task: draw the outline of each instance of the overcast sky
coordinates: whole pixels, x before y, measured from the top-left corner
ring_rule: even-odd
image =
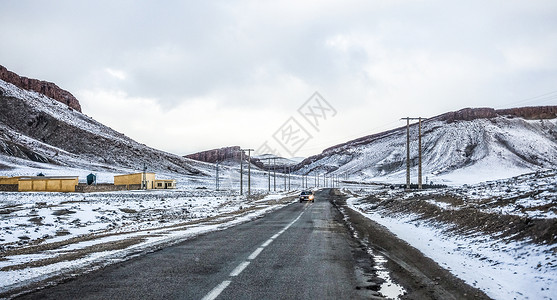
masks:
[[[467,107],[508,107],[557,104],[557,1],[345,1],[46,1],[2,0],[0,11],[0,64],[21,75],[54,82],[78,97],[85,114],[147,145],[178,154],[187,154],[203,150],[232,145],[258,149],[265,144],[285,156],[305,156],[320,153],[324,148],[356,138],[404,125],[401,117],[428,117]],[[301,114],[321,105],[320,112],[306,118]],[[280,129],[291,129],[299,135],[286,135]],[[317,91],[323,98],[310,98]]]

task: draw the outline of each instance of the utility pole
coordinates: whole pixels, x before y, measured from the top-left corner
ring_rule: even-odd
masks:
[[[147,180],[146,175],[147,167],[145,162],[143,167],[142,182],[142,188],[143,190],[147,190]]]
[[[318,176],[314,175],[314,186],[317,187],[318,185],[317,181],[318,181],[317,177]]]
[[[292,190],[291,189],[291,166],[289,166],[288,169],[288,191]]]
[[[405,117],[400,120],[407,120],[407,161],[406,159],[407,172],[406,176],[407,180],[407,188],[410,189],[410,129],[409,131],[410,124],[410,120],[418,120],[418,148],[419,146],[418,153],[418,188],[421,189],[422,187],[422,156],[421,133],[421,126],[422,120],[426,119],[421,117],[415,118]]]
[[[217,159],[216,166],[216,191],[220,190],[219,189],[219,163]]]
[[[243,195],[243,150],[240,150],[241,154],[240,165],[240,174],[241,172],[240,179],[240,195]]]
[[[320,184],[319,173],[317,173],[316,176],[316,187],[317,187],[321,186],[318,184]]]
[[[255,151],[252,149],[241,149],[243,155],[243,151],[248,151],[248,196],[252,195],[251,194],[251,158],[251,151]]]
[[[410,118],[407,117],[406,119],[407,123],[407,138],[406,147],[407,151],[406,162],[406,188],[409,189],[410,189],[410,141],[409,128],[409,124]]]
[[[273,158],[273,180],[274,190],[276,193],[276,158]]]
[[[418,136],[419,146],[419,154],[418,173],[418,189],[422,189],[422,138],[421,129],[422,119],[423,118],[419,117],[419,132]]]
[[[218,155],[219,153],[217,149],[216,162],[216,173],[215,186],[217,192],[219,189],[219,155]]]
[[[266,165],[265,165],[267,173],[268,173],[268,191],[270,192],[271,188],[270,190],[271,185],[270,182],[271,182],[270,177],[270,165],[269,160],[274,159],[272,158],[265,158],[260,160],[265,160],[269,163]]]
[[[287,186],[286,170],[286,165],[283,165],[283,170],[284,184],[284,188],[285,192],[287,188],[286,184]]]

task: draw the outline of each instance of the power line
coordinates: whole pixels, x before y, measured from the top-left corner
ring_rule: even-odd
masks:
[[[557,101],[557,90],[549,92],[540,95],[528,98],[523,99],[516,102],[506,104],[512,106],[520,104],[525,104],[535,102],[543,102],[543,103],[551,101]]]
[[[368,135],[372,135],[380,132],[376,132],[377,130],[388,127],[397,123],[397,121],[395,121],[376,126],[371,128],[365,131],[361,131],[361,133],[355,133],[348,136],[344,136],[340,138],[330,139],[324,140],[319,138],[320,142],[317,144],[313,144],[313,147],[304,147],[304,150],[323,150],[324,148],[331,147],[335,145],[342,144],[348,142],[352,140],[358,139]],[[389,128],[385,130],[390,130]]]

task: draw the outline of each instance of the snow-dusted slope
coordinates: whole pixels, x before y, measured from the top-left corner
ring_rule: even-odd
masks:
[[[423,179],[425,184],[426,179],[435,183],[471,183],[509,177],[542,169],[550,169],[557,168],[557,119],[529,120],[518,117],[500,115],[492,118],[482,118],[471,120],[459,120],[451,122],[436,118],[422,123]],[[307,159],[299,165],[298,173],[309,174],[326,173],[346,176],[352,180],[376,180],[397,183],[405,183],[406,169],[406,127],[361,139],[328,149],[321,154]],[[418,126],[413,124],[410,128],[411,136],[411,175],[413,184],[417,182],[418,148]]]
[[[150,171],[157,172],[176,173],[193,175],[204,173],[196,167],[199,163],[182,157],[154,149],[139,143],[83,114],[72,109],[64,104],[38,93],[24,90],[4,81],[0,80],[0,169],[10,169],[24,164],[28,166],[38,163],[46,163],[73,168],[88,169],[92,171],[142,170],[144,162]]]
[[[274,165],[278,168],[282,168],[291,166],[296,164],[300,162],[294,160],[282,157],[277,156],[273,154],[264,154],[262,155],[258,155],[254,156],[254,158],[260,161],[267,168],[268,168],[272,169]]]

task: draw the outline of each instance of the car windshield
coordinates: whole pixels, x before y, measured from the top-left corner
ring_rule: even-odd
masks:
[[[305,191],[300,194],[302,195],[310,195],[313,193],[310,191]]]

